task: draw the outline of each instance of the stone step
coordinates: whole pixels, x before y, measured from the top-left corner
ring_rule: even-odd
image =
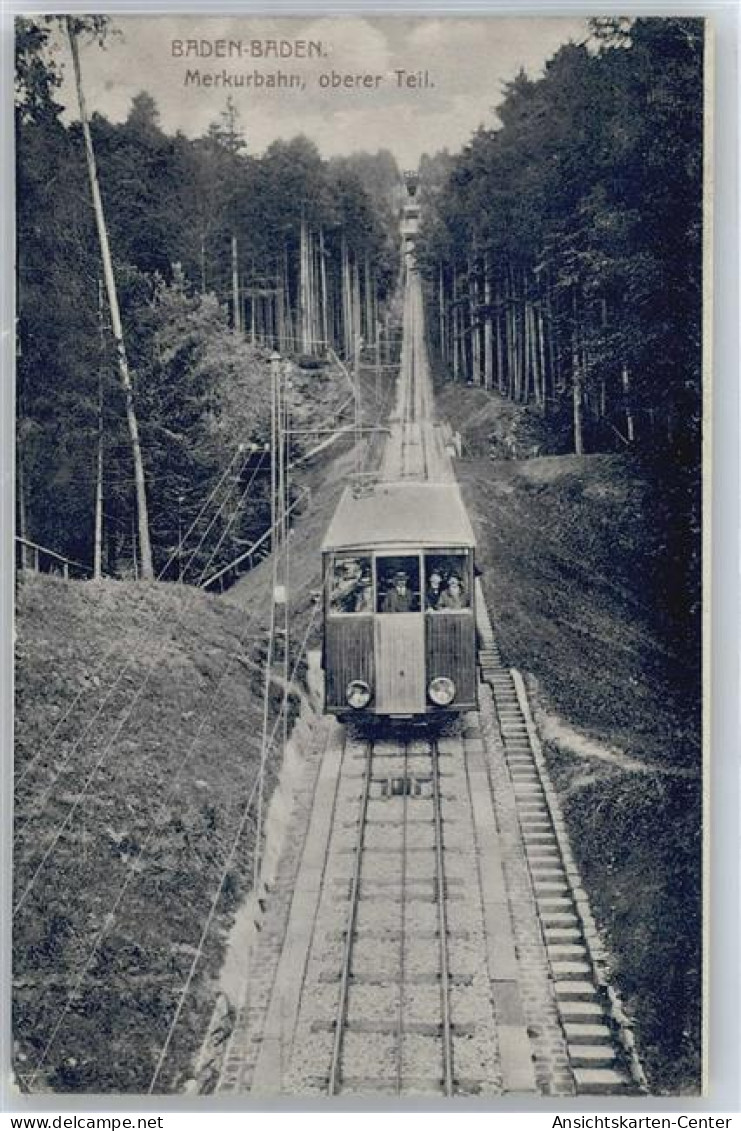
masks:
[[[545,928],[570,929],[578,929],[580,925],[577,916],[572,913],[550,912],[541,912],[540,918]]]
[[[571,1001],[590,1002],[599,1000],[598,993],[595,986],[591,981],[584,979],[557,982],[555,988],[558,1001],[561,1002]]]
[[[557,896],[565,898],[569,895],[569,889],[565,880],[543,878],[536,876],[534,879],[534,888],[538,897],[545,896]]]
[[[567,913],[573,909],[573,903],[571,899],[552,896],[546,896],[548,897],[538,898],[538,906],[541,911]]]
[[[563,1001],[559,1001],[559,1008],[563,1022],[585,1022],[599,1024],[603,1022],[605,1017],[604,1010],[599,1002],[581,1001]]]
[[[545,937],[546,945],[579,942],[583,940],[583,935],[580,927],[545,927]]]
[[[549,941],[547,943],[548,953],[551,961],[588,961],[587,951],[584,945],[578,942],[574,943],[556,943]]]
[[[557,981],[571,981],[577,978],[585,978],[590,977],[592,973],[591,967],[587,962],[571,961],[556,961],[551,963],[551,967],[554,979]]]
[[[606,1024],[599,1024],[587,1022],[565,1022],[564,1027],[564,1034],[569,1045],[613,1045],[613,1036],[611,1030]]]
[[[569,1052],[569,1058],[572,1068],[611,1068],[617,1060],[617,1054],[612,1047],[605,1045],[584,1045],[572,1047]]]
[[[574,1075],[577,1093],[585,1095],[622,1094],[632,1094],[635,1090],[634,1085],[621,1073],[615,1069],[605,1068],[575,1068]]]

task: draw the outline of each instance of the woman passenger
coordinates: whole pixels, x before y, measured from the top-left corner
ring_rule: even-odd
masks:
[[[438,603],[437,608],[441,610],[460,610],[467,607],[467,601],[463,589],[461,579],[455,574],[451,574],[448,579],[446,589],[441,595]]]

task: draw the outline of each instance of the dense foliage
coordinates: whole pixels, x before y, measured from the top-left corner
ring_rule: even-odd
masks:
[[[522,73],[505,89],[497,128],[480,129],[459,156],[439,155],[422,164],[423,232],[419,255],[428,283],[432,333],[455,377],[490,387],[570,423],[572,451],[659,445],[686,463],[697,463],[701,407],[703,33],[701,20],[678,19],[593,20],[589,43],[561,47],[537,80]]]
[[[398,271],[392,195],[399,176],[390,153],[327,162],[305,137],[276,141],[259,157],[250,153],[231,102],[201,139],[163,133],[152,96],[143,91],[134,98],[126,121],[116,125],[93,111],[90,122],[142,441],[155,569],[159,572],[177,550],[179,538],[228,467],[231,493],[193,571],[193,581],[219,541],[215,562],[226,560],[264,529],[267,511],[265,470],[253,453],[231,465],[239,443],[263,449],[269,438],[270,386],[268,359],[274,347],[295,360],[326,360],[328,347],[349,357],[359,336],[373,346],[384,331],[386,301]],[[16,90],[18,279],[18,533],[85,563],[93,557],[95,488],[101,474],[104,504],[104,573],[131,574],[138,566],[132,458],[93,212],[80,124],[64,125],[56,98],[60,79],[47,46],[64,29],[53,20],[18,21]],[[331,383],[320,368],[313,385],[294,381],[294,410],[299,413],[309,404],[326,417],[334,407]],[[100,38],[109,32],[104,21],[78,21],[78,33]]]

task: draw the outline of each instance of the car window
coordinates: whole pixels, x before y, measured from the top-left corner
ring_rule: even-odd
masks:
[[[329,591],[329,605],[331,613],[352,613],[373,612],[372,559],[368,556],[362,555],[358,556],[338,555],[330,563],[328,583]]]
[[[421,604],[420,577],[420,564],[418,555],[401,555],[379,557],[376,561],[377,593],[377,611],[384,613],[413,612],[419,611]]]

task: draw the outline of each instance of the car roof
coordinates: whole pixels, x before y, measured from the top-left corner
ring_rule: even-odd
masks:
[[[410,545],[424,547],[475,546],[475,537],[457,483],[437,483],[401,480],[393,482],[380,482],[365,488],[346,488],[331,520],[321,550],[354,549]]]

